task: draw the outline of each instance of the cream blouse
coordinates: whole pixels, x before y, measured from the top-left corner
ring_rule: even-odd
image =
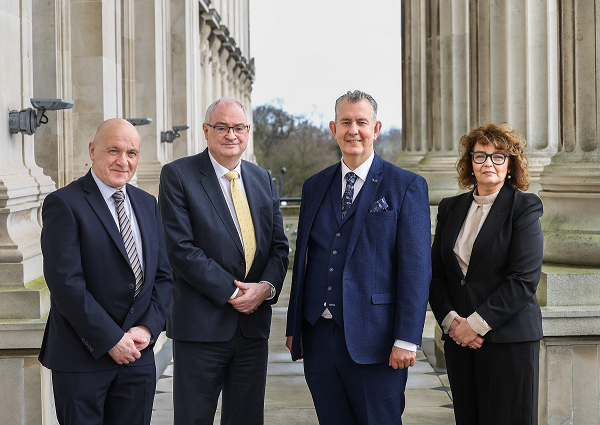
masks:
[[[480,196],[473,193],[473,201],[470,207],[465,220],[455,243],[454,250],[455,254],[463,275],[467,274],[468,267],[474,242],[487,217],[494,202],[498,195],[499,191],[490,195]],[[481,335],[485,335],[491,328],[483,318],[475,311],[466,319],[473,330]],[[454,319],[458,315],[454,310],[447,314],[442,323],[442,327],[445,333],[449,333],[449,328]]]

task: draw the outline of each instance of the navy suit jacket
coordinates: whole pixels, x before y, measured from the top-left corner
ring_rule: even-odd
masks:
[[[172,279],[161,229],[157,203],[153,196],[129,184],[126,190],[137,220],[142,239],[144,267],[144,283],[138,296],[134,298],[135,280],[119,229],[90,171],[85,176],[50,194],[45,199],[42,211],[43,225],[41,237],[41,244],[44,260],[44,275],[51,294],[51,306],[39,357],[40,362],[49,369],[66,372],[86,372],[106,370],[120,366],[107,353],[132,326],[145,325],[150,329],[153,338],[157,338],[164,326],[173,287]],[[128,366],[146,365],[155,363],[152,348],[142,349],[142,356]]]
[[[439,205],[436,230],[432,250],[433,274],[430,297],[430,304],[437,320],[440,325],[448,313],[453,310],[464,318],[477,311],[493,329],[484,336],[486,341],[500,343],[535,341],[542,338],[542,320],[540,308],[536,296],[536,289],[540,279],[543,256],[543,235],[539,219],[543,213],[543,207],[538,195],[515,190],[506,182],[498,195],[474,243],[466,277],[462,272],[453,250],[456,240],[473,200],[473,191],[442,200]],[[448,340],[448,334],[442,338]]]
[[[363,364],[387,363],[395,340],[399,339],[417,344],[421,342],[431,275],[430,243],[431,239],[430,214],[426,181],[416,174],[399,168],[375,155],[372,165],[360,194],[348,245],[345,254],[345,265],[343,273],[343,314],[344,332],[349,353],[355,362]],[[291,293],[288,311],[287,336],[293,335],[292,360],[302,357],[302,346],[303,294],[305,285],[312,284],[305,281],[305,268],[310,231],[320,205],[330,200],[325,195],[332,183],[339,190],[334,198],[340,201],[333,204],[337,214],[341,218],[341,163],[329,167],[306,180],[303,188]],[[371,206],[384,197],[390,209],[377,212],[370,212]]]
[[[183,341],[218,342],[228,341],[233,337],[238,325],[246,338],[269,338],[271,318],[271,305],[277,301],[287,269],[289,249],[284,230],[278,195],[269,173],[252,163],[245,161],[241,163],[242,178],[255,230],[257,248],[254,260],[246,278],[243,247],[206,148],[202,153],[177,160],[163,167],[160,179],[159,203],[167,248],[174,277],[175,287],[167,325],[167,334],[170,338]],[[241,314],[227,302],[236,288],[234,280],[250,282],[269,281],[276,289],[276,298],[263,302],[253,314]]]

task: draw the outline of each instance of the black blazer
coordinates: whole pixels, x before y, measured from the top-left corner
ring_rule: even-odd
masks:
[[[246,338],[269,338],[271,316],[271,305],[275,303],[281,291],[288,264],[289,247],[284,230],[278,195],[269,173],[252,163],[243,160],[241,166],[244,185],[255,229],[257,250],[248,275],[245,280],[245,261],[243,247],[206,148],[201,154],[179,159],[163,166],[160,177],[159,204],[166,244],[175,284],[167,325],[167,334],[170,338],[182,341],[215,342],[231,340],[238,326]],[[263,302],[253,314],[241,314],[227,302],[235,289],[234,279],[250,282],[267,281],[274,285],[277,294],[274,299]]]
[[[127,183],[126,190],[136,217],[141,235],[144,267],[144,283],[138,296],[134,298],[135,278],[117,225],[92,175],[89,171],[85,176],[50,194],[45,198],[42,210],[43,224],[41,236],[41,246],[44,258],[44,275],[51,294],[51,306],[39,356],[40,362],[49,369],[67,372],[88,372],[106,370],[120,367],[107,353],[132,326],[147,325],[154,339],[158,337],[166,320],[173,284],[162,233],[157,204],[153,196]],[[142,350],[142,356],[128,366],[150,365],[154,363],[154,354],[151,348]]]
[[[501,343],[533,341],[543,338],[541,312],[536,296],[536,289],[540,278],[543,254],[543,236],[539,219],[544,211],[538,195],[515,190],[506,182],[497,197],[474,243],[472,254],[466,276],[463,275],[453,250],[457,238],[473,199],[473,191],[442,200],[439,205],[436,230],[432,250],[432,260],[433,274],[429,300],[436,319],[440,324],[448,313],[453,310],[465,319],[476,310],[492,328],[485,336],[486,341]],[[443,339],[448,340],[448,336],[444,335]]]

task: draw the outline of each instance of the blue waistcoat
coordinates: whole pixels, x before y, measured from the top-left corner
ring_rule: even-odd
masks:
[[[337,197],[330,192],[339,186],[332,182],[316,215],[310,232],[307,249],[307,259],[304,298],[304,317],[312,326],[317,321],[327,306],[338,326],[343,327],[343,272],[346,261],[345,256],[354,219],[356,207],[360,199],[360,192],[345,217],[339,225],[331,200],[332,198],[341,204],[341,197],[337,191]]]

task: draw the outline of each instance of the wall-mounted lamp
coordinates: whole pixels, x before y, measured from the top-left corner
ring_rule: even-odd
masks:
[[[21,111],[13,110],[9,111],[9,130],[12,135],[20,132],[26,134],[31,135],[36,132],[37,128],[48,122],[48,118],[45,114],[45,110],[56,110],[71,109],[74,105],[73,101],[61,99],[53,99],[31,98],[30,101],[32,105],[37,111],[31,108],[22,109]]]
[[[150,118],[127,118],[126,121],[128,121],[130,123],[135,126],[147,125],[152,123],[152,119]]]
[[[161,132],[161,142],[172,143],[173,143],[174,139],[179,138],[180,136],[179,132],[182,131],[189,129],[189,126],[185,125],[182,125],[178,126],[173,126],[172,130],[169,130]]]

